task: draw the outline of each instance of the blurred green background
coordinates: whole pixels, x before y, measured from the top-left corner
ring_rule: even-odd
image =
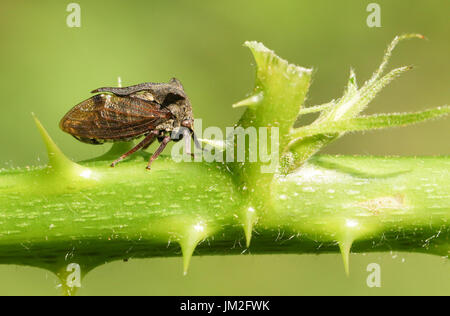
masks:
[[[450,103],[450,45],[449,0],[420,0],[376,1],[381,7],[381,28],[369,28],[366,23],[368,1],[268,1],[264,0],[190,1],[94,1],[76,0],[81,7],[81,28],[69,28],[66,24],[66,7],[71,1],[44,1],[2,0],[0,7],[0,87],[1,91],[0,114],[0,168],[41,164],[46,162],[46,153],[30,114],[34,111],[67,155],[76,160],[90,158],[107,150],[109,145],[95,147],[79,143],[58,129],[58,121],[71,107],[90,96],[89,91],[100,86],[116,84],[120,75],[124,86],[147,81],[166,81],[174,75],[181,80],[192,101],[195,116],[204,119],[203,125],[230,126],[241,116],[243,109],[232,109],[230,105],[248,94],[253,87],[254,69],[250,52],[241,45],[246,40],[259,40],[290,62],[315,69],[307,104],[312,105],[326,102],[341,95],[347,80],[350,67],[354,67],[360,84],[367,79],[379,64],[385,47],[396,34],[416,32],[427,35],[428,41],[413,40],[401,44],[391,60],[391,67],[411,64],[417,67],[389,86],[372,104],[367,113],[413,111]],[[142,260],[132,260],[127,263],[118,262],[100,267],[87,275],[79,294],[236,295],[362,294],[367,295],[398,294],[450,294],[450,267],[447,259],[417,254],[384,253],[351,255],[351,277],[345,277],[340,255],[302,256],[250,256],[193,258],[189,276],[182,277],[181,258]],[[415,155],[450,155],[449,120],[441,120],[406,128],[347,136],[328,147],[324,152],[336,154]],[[28,267],[0,266],[0,294],[58,294],[56,278],[48,272]],[[366,287],[366,266],[372,262],[380,263],[382,270],[382,286],[379,290]]]

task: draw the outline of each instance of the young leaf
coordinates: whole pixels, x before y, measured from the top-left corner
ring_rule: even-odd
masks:
[[[300,114],[301,115],[312,113],[320,112],[326,110],[327,110],[335,106],[335,102],[334,100],[330,102],[325,104],[309,107],[301,109]]]
[[[374,99],[379,92],[391,82],[405,72],[413,68],[410,66],[405,66],[393,70],[377,81],[365,84],[360,90],[356,90],[351,94],[346,94],[334,109],[327,117],[327,121],[336,121],[342,119],[347,119],[356,116],[365,109],[370,102]]]
[[[371,119],[360,118],[356,119],[359,115],[383,88],[396,78],[411,68],[410,66],[402,67],[393,70],[383,76],[384,71],[395,47],[402,40],[412,38],[425,38],[419,34],[406,34],[404,35],[395,37],[385,52],[382,62],[371,78],[358,90],[355,73],[351,70],[348,84],[343,96],[336,102],[334,106],[313,107],[299,113],[302,114],[320,111],[321,113],[314,123],[309,126],[297,129],[290,135],[289,150],[283,155],[283,161],[289,161],[283,167],[283,172],[287,173],[299,167],[308,159],[322,148],[342,136],[343,132],[353,130],[363,130],[395,126],[395,119],[391,116],[391,123],[384,121],[382,117],[375,121]],[[410,118],[413,123],[417,117],[403,117],[404,123],[400,120],[397,125],[408,124]],[[368,123],[373,121],[372,126]]]
[[[414,34],[405,34],[398,36],[395,37],[386,50],[385,54],[384,54],[382,62],[377,70],[373,75],[371,79],[368,82],[369,84],[379,79],[380,77],[383,73],[388,63],[393,51],[399,42],[403,40],[415,38],[424,39],[426,38],[422,35],[420,34],[416,34],[412,33]]]
[[[417,123],[431,119],[445,116],[450,113],[450,106],[443,106],[437,108],[414,113],[377,114],[379,115],[365,116],[331,122],[327,122],[327,124],[314,124],[294,130],[292,134],[296,139],[295,142],[305,137],[321,134],[327,134],[342,133],[354,131],[363,131],[408,125]]]

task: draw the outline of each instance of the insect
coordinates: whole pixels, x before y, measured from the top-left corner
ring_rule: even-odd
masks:
[[[111,165],[111,168],[140,149],[146,149],[157,139],[160,143],[159,147],[150,158],[146,169],[150,169],[152,163],[161,153],[170,141],[178,141],[184,137],[186,144],[186,151],[190,151],[190,138],[192,137],[196,146],[201,148],[194,134],[194,121],[191,104],[180,81],[173,77],[168,83],[144,83],[127,87],[105,87],[96,89],[91,93],[99,93],[75,106],[63,117],[60,123],[60,128],[73,136],[79,141],[91,144],[102,144],[106,142],[120,142],[129,141],[144,136],[143,140],[138,143],[135,147],[115,160]]]

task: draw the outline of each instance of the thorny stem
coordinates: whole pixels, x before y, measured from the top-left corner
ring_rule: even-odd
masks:
[[[48,168],[37,168],[1,172],[1,201],[0,262],[38,266],[57,272],[73,262],[80,264],[84,273],[103,263],[119,259],[176,256],[183,252],[186,270],[192,252],[203,255],[222,254],[239,254],[246,249],[241,219],[236,213],[246,201],[234,187],[231,175],[223,172],[220,165],[200,163],[175,163],[168,157],[155,162],[152,172],[143,172],[146,157],[139,157],[111,170],[104,161],[85,164],[89,173],[80,174],[81,181],[75,187],[69,182],[38,188],[43,179],[55,172]],[[388,251],[392,250],[429,253],[444,256],[449,255],[450,185],[450,157],[397,158],[393,157],[349,157],[317,156],[294,173],[276,178],[271,196],[274,208],[260,215],[253,229],[256,234],[249,249],[253,253],[319,253],[339,251],[339,245],[349,243],[353,252]],[[188,181],[188,179],[202,179],[202,181]]]
[[[448,106],[416,113],[363,116],[359,115],[383,87],[411,67],[396,68],[383,76],[388,59],[397,43],[403,39],[422,36],[414,34],[397,37],[389,47],[379,69],[360,89],[357,85],[355,73],[351,71],[347,88],[342,98],[321,106],[301,109],[311,81],[311,70],[290,64],[260,43],[246,42],[258,64],[253,95],[235,105],[248,107],[237,125],[245,129],[251,127],[268,127],[271,135],[278,129],[281,166],[272,173],[261,172],[267,162],[217,163],[176,163],[167,157],[156,160],[150,173],[144,167],[149,155],[141,152],[112,170],[108,165],[117,155],[130,149],[130,144],[116,144],[106,155],[78,164],[67,158],[51,139],[41,124],[36,122],[46,145],[49,157],[49,166],[0,171],[0,263],[28,265],[45,268],[59,275],[65,294],[73,294],[75,289],[67,281],[69,264],[79,265],[83,276],[95,267],[110,261],[131,258],[164,257],[182,255],[185,273],[193,253],[202,255],[252,253],[320,253],[341,251],[347,273],[349,252],[392,251],[422,252],[448,257],[450,228],[450,157],[338,157],[314,155],[318,150],[347,132],[401,126],[447,115],[450,110]],[[311,125],[293,129],[298,114],[321,111],[319,118]],[[229,154],[228,147],[218,144],[216,150],[225,150],[224,155]]]

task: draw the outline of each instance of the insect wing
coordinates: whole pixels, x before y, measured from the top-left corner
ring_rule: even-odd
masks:
[[[154,128],[161,123],[173,117],[169,110],[162,108],[155,102],[146,101],[138,98],[123,97],[112,95],[99,94],[88,99],[79,104],[69,111],[61,121],[60,126],[62,130],[74,136],[81,138],[107,140],[119,140],[123,139],[134,138],[146,133]]]

